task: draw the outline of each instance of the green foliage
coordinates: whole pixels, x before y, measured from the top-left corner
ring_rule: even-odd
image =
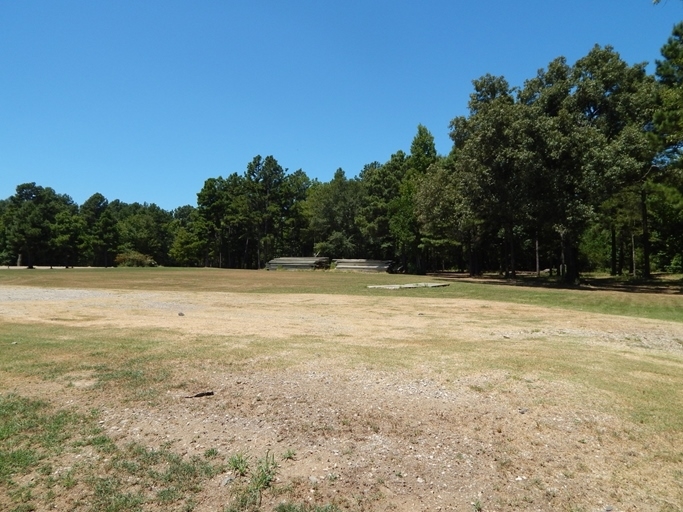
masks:
[[[282,460],[294,460],[296,456],[296,452],[292,449],[288,449],[282,456]]]
[[[75,250],[76,240],[75,227],[70,225],[76,207],[69,196],[57,194],[53,189],[38,186],[34,183],[27,183],[18,186],[14,195],[10,197],[4,209],[3,221],[4,229],[4,250],[18,256],[22,256],[24,264],[30,268],[39,263],[55,264],[64,263],[65,252]]]
[[[35,471],[46,460],[64,450],[66,443],[80,432],[85,418],[71,411],[52,411],[45,402],[28,399],[12,394],[0,396],[0,484],[14,486],[15,479]]]
[[[67,492],[79,483],[90,488],[92,498],[91,509],[98,511],[121,511],[142,510],[146,504],[154,502],[170,508],[183,501],[187,508],[192,502],[192,496],[201,491],[202,483],[225,471],[225,465],[211,461],[217,454],[208,449],[204,458],[197,456],[185,458],[171,451],[167,445],[154,450],[134,442],[122,449],[98,429],[96,413],[86,416],[67,410],[52,410],[47,403],[9,394],[0,397],[0,485],[9,490],[8,496],[21,508],[34,510],[41,495],[49,498],[51,490],[57,486]],[[107,457],[96,458],[86,465],[76,464],[67,471],[61,472],[56,479],[53,475],[54,459],[67,449],[77,453],[85,446],[91,446]],[[274,461],[266,456],[265,462],[259,464],[260,486],[269,485],[272,480]],[[29,488],[19,486],[16,482],[21,477],[31,473],[35,475]],[[140,485],[132,490],[130,486],[131,476]]]
[[[678,158],[679,148],[683,139],[683,21],[674,26],[671,36],[661,50],[662,60],[656,60],[656,75],[661,86],[660,93],[660,105],[654,116],[655,133],[662,148],[669,150],[674,158]]]
[[[263,264],[274,257],[310,254],[309,246],[304,201],[311,182],[302,170],[289,174],[280,166],[275,158],[256,156],[248,165],[244,175],[232,174],[225,178],[209,178],[198,195],[198,216],[184,231],[177,231],[182,238],[173,245],[173,257],[180,262],[197,261],[201,252],[204,257],[204,264],[218,267],[261,268]]]
[[[275,478],[278,466],[273,455],[267,452],[263,458],[259,459],[247,482],[238,482],[233,491],[233,503],[227,508],[227,512],[239,512],[256,511],[260,509],[262,498],[262,493],[271,486]],[[245,468],[244,473],[237,473],[241,476],[245,476],[247,472]],[[240,460],[246,460],[246,456],[240,455]],[[237,471],[230,463],[228,464]]]
[[[266,489],[270,486],[274,479],[277,471],[278,465],[275,461],[274,454],[266,453],[264,457],[259,460],[256,467],[252,473],[250,481],[251,486],[260,490]]]
[[[330,182],[325,184],[316,182],[309,189],[306,203],[306,211],[310,220],[309,229],[314,242],[314,252],[319,255],[334,258],[350,258],[363,256],[360,250],[362,238],[359,226],[356,222],[356,217],[362,206],[364,190],[360,181],[356,179],[348,179],[342,169],[338,169]]]
[[[126,267],[154,267],[158,264],[149,256],[132,250],[117,255],[114,260],[114,262],[117,266]]]
[[[249,457],[242,453],[238,453],[231,456],[228,460],[228,467],[232,469],[237,475],[241,476],[245,476],[249,469]]]
[[[94,490],[94,501],[93,506],[94,510],[110,512],[122,512],[142,510],[142,506],[144,503],[144,497],[139,493],[131,493],[122,491],[123,485],[122,481],[118,478],[114,477],[99,477],[91,480],[90,483]]]
[[[579,243],[585,231],[595,221],[599,205],[615,194],[642,184],[650,169],[655,154],[646,131],[655,103],[655,84],[642,65],[628,66],[611,47],[595,47],[571,68],[560,57],[515,93],[503,77],[486,76],[474,81],[475,92],[470,97],[469,118],[455,118],[451,124],[451,137],[454,143],[449,172],[443,169],[432,174],[438,184],[422,181],[417,203],[423,228],[432,235],[429,239],[444,244],[449,238],[455,243],[467,243],[472,260],[499,260],[498,269],[512,276],[523,257],[529,263],[529,239],[545,247],[542,266],[551,266],[561,259],[567,282],[577,282],[579,269]],[[430,207],[453,211],[453,220],[439,222],[429,218]]]

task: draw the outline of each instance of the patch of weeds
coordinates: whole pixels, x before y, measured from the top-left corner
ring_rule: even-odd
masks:
[[[224,512],[246,512],[257,511],[261,503],[261,491],[258,490],[247,484],[243,484],[235,489],[233,493],[233,503]]]
[[[241,485],[237,486],[233,492],[233,504],[227,508],[225,512],[236,512],[257,511],[261,504],[263,491],[269,488],[274,480],[277,472],[278,465],[275,461],[275,456],[267,452],[264,457],[258,460],[256,466],[250,475],[249,480]],[[241,457],[246,460],[246,456]]]
[[[152,369],[138,366],[139,362],[126,365],[118,369],[113,369],[103,365],[96,368],[97,371],[98,385],[103,386],[109,384],[114,384],[119,388],[124,388],[129,390],[131,399],[140,401],[151,400],[157,397],[159,393],[157,385],[167,380],[170,374],[168,370],[156,368]]]
[[[203,460],[196,456],[192,457],[188,460],[184,460],[181,456],[170,452],[165,452],[164,456],[166,464],[166,469],[163,473],[159,474],[161,481],[173,484],[181,490],[185,492],[197,492],[201,490],[200,482],[204,479],[210,479],[222,471],[223,466],[215,466]]]
[[[0,451],[0,479],[7,481],[13,474],[26,474],[38,463],[41,458],[39,454],[35,450],[27,449],[19,449],[15,450],[4,450]]]
[[[237,475],[241,476],[245,476],[249,469],[249,457],[239,451],[228,459],[228,467],[234,471]]]
[[[53,502],[56,497],[56,494],[53,489],[49,489],[45,495],[44,501],[49,504],[49,503]]]
[[[196,507],[197,506],[197,502],[192,498],[188,498],[183,505],[183,509],[182,507],[183,512],[192,512]]]
[[[282,460],[294,460],[296,455],[296,452],[290,448],[283,453],[282,457]]]
[[[148,466],[153,466],[163,461],[165,449],[157,450],[148,448],[138,443],[131,443],[126,448],[126,452],[129,457],[133,457],[138,463]]]
[[[33,470],[46,458],[59,453],[64,449],[67,441],[77,433],[83,421],[83,417],[71,411],[63,411],[51,412],[46,402],[24,398],[14,394],[0,396],[0,482],[9,482],[14,476],[27,474]]]
[[[123,449],[118,448],[109,465],[114,475],[131,475],[137,478],[141,489],[160,489],[152,496],[141,496],[147,500],[152,500],[164,506],[169,506],[185,499],[186,510],[188,503],[193,500],[193,494],[201,491],[203,481],[212,478],[225,470],[225,466],[221,464],[215,464],[199,456],[195,456],[185,459],[179,455],[169,450],[167,446],[156,449],[148,448],[138,443],[131,443]]]
[[[479,500],[475,500],[477,501],[471,503],[473,511],[476,512],[480,512],[484,509],[483,508]]]
[[[10,511],[13,512],[32,512],[36,510],[37,510],[33,504],[27,503],[22,503]]]
[[[111,438],[105,435],[98,435],[88,440],[88,443],[100,452],[105,453],[112,453],[116,450],[116,446]]]
[[[251,480],[250,484],[261,491],[269,487],[274,479],[276,474],[278,465],[275,461],[274,455],[272,455],[267,452],[265,456],[261,459],[259,459],[257,466],[251,476]]]
[[[29,484],[29,485],[18,487],[20,488],[16,489],[9,493],[12,498],[16,501],[27,504],[31,502],[34,498],[33,493],[33,485]]]
[[[75,469],[72,468],[65,473],[59,476],[59,482],[64,489],[68,490],[74,488],[77,483],[75,476]]]
[[[176,501],[182,497],[182,493],[178,489],[174,487],[168,487],[170,488],[163,489],[157,492],[156,496],[157,500],[160,504],[167,504],[172,503]]]
[[[94,490],[93,509],[109,512],[124,512],[142,510],[141,506],[144,502],[144,497],[138,493],[129,493],[124,491],[122,482],[116,477],[106,477],[102,478],[96,478],[90,482]]]
[[[207,449],[204,453],[204,457],[208,459],[213,459],[217,457],[218,455],[218,450],[214,448],[209,448],[211,449]]]

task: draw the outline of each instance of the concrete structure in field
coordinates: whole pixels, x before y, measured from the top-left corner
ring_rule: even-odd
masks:
[[[334,260],[336,270],[372,272],[390,272],[392,269],[393,261],[389,260],[378,260],[356,259],[338,259]]]
[[[330,260],[326,257],[282,257],[271,260],[267,263],[265,268],[268,270],[304,270],[327,269],[330,265]]]

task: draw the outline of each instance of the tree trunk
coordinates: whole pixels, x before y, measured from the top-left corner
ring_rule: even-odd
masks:
[[[540,276],[540,270],[539,249],[539,244],[538,237],[536,237],[535,242],[535,247],[536,267],[536,273],[538,279]]]
[[[643,241],[643,277],[647,279],[651,278],[650,263],[650,243],[649,236],[647,215],[646,194],[645,187],[643,187],[641,191],[641,205],[642,219]]]
[[[509,247],[509,257],[510,273],[512,278],[516,278],[516,268],[515,270],[516,264],[515,260],[514,239],[513,228],[511,224],[508,228],[509,234],[509,241],[508,239]]]
[[[570,241],[565,244],[565,262],[566,268],[564,276],[564,282],[571,284],[579,284],[578,255],[578,248]]]
[[[27,269],[34,269],[33,260],[33,256],[30,250],[28,251],[27,252]]]
[[[574,284],[579,284],[579,248],[575,245],[571,236],[564,240],[564,262],[565,266],[564,279],[565,283]]]
[[[632,263],[631,268],[633,277],[636,277],[636,257],[635,240],[635,236],[633,232],[631,234]]]
[[[566,252],[567,248],[564,236],[562,236],[560,259],[558,270],[558,275],[564,278],[566,275]]]
[[[611,233],[611,275],[616,277],[617,273],[617,249],[616,230],[613,224],[610,229]]]

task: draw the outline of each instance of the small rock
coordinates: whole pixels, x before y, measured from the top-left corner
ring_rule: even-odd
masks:
[[[419,477],[416,479],[417,483],[421,483],[420,484],[425,482],[423,478]]]
[[[179,316],[184,316],[184,313],[183,312],[179,312],[178,315]]]
[[[314,485],[318,484],[319,480],[314,476],[310,476],[309,479],[310,484]]]
[[[224,486],[228,485],[230,483],[234,480],[234,476],[230,475],[227,475],[223,480],[221,485]]]
[[[518,409],[518,410],[520,414],[524,414],[529,411],[528,410],[527,408],[522,408]]]
[[[15,341],[15,342],[10,343],[13,345],[17,345],[19,343]]]

